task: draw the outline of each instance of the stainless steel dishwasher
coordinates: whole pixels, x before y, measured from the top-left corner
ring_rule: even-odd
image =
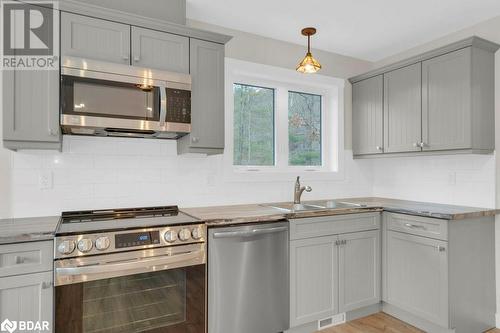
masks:
[[[276,333],[286,331],[289,327],[289,241],[288,222],[278,222],[274,223],[209,229],[208,254],[209,252],[208,271],[208,333]]]

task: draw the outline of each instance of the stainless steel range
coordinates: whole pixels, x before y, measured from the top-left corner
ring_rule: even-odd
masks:
[[[179,211],[176,206],[160,207],[69,212],[63,214],[56,234],[55,245],[56,332],[148,332],[163,333],[186,332],[205,333],[206,227],[197,220]]]

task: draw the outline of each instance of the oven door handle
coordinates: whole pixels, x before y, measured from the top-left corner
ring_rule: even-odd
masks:
[[[145,258],[121,261],[110,263],[85,265],[73,267],[57,267],[55,270],[57,276],[96,274],[103,273],[120,272],[144,268],[148,268],[156,266],[161,266],[156,270],[164,270],[170,268],[169,266],[176,264],[182,261],[188,261],[198,259],[202,262],[205,253],[202,249],[197,251],[192,251],[170,255],[166,255],[149,258]],[[175,267],[179,267],[179,265],[175,265]]]

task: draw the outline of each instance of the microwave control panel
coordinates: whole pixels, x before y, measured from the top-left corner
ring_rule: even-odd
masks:
[[[166,88],[167,105],[167,109],[166,122],[179,123],[191,123],[191,91],[178,89]]]

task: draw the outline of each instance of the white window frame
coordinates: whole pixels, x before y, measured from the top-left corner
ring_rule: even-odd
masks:
[[[321,179],[335,180],[344,179],[343,165],[344,153],[344,80],[316,74],[312,75],[298,73],[293,70],[243,61],[230,58],[226,58],[225,65],[225,134],[226,138],[224,158],[224,173],[229,180],[255,179],[268,181],[277,180],[290,180],[291,176],[303,175],[310,179]],[[275,100],[274,118],[275,124],[275,166],[243,166],[233,165],[234,143],[234,97],[233,84],[241,84],[269,88],[274,88]],[[288,134],[288,91],[307,93],[322,96],[321,136],[322,156],[322,166],[288,166],[289,151]]]

